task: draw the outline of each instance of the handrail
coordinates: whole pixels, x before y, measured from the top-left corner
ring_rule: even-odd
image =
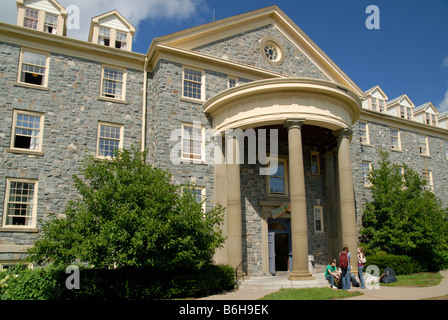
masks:
[[[245,260],[242,260],[239,265],[235,268],[235,280],[238,284],[238,282],[240,279],[241,277],[244,282],[244,274],[245,274],[243,270],[243,265],[245,262]],[[241,272],[239,277],[238,275],[238,267],[239,269],[241,265]]]

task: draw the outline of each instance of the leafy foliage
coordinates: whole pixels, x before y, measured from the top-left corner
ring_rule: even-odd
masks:
[[[67,265],[75,261],[86,262],[98,268],[146,267],[173,270],[180,267],[194,269],[199,269],[203,266],[209,264],[216,249],[223,243],[224,239],[219,227],[223,220],[222,215],[223,208],[219,206],[204,214],[202,204],[198,203],[191,192],[182,191],[181,186],[172,184],[170,174],[146,163],[147,152],[141,152],[136,146],[130,150],[117,150],[114,159],[99,160],[91,156],[86,157],[81,170],[82,176],[74,176],[74,181],[78,194],[77,198],[68,204],[63,218],[53,217],[44,223],[42,236],[29,251],[30,255],[29,260],[39,263],[53,263],[59,265]]]
[[[372,188],[373,201],[367,204],[363,218],[362,242],[367,244],[366,250],[374,253],[380,251],[398,255],[406,255],[418,261],[424,270],[439,270],[448,264],[448,211],[442,207],[442,202],[433,192],[424,190],[425,181],[413,170],[404,164],[402,172],[392,165],[386,152],[381,152],[382,159],[379,163],[379,168],[372,170],[370,177]]]

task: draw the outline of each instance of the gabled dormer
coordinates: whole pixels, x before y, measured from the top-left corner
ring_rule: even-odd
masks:
[[[415,106],[408,96],[404,94],[392,100],[387,103],[387,113],[391,115],[399,117],[405,119],[412,120],[414,117],[414,110]]]
[[[442,112],[444,113],[439,114],[438,122],[438,126],[440,127],[448,130],[448,111]],[[448,160],[448,155],[447,158]]]
[[[416,108],[414,112],[414,119],[415,121],[430,125],[437,126],[438,126],[438,118],[439,112],[431,102],[428,102]]]
[[[102,45],[128,51],[132,51],[132,41],[135,31],[135,27],[131,24],[117,11],[114,10],[93,18],[91,24],[88,41]]]
[[[63,7],[55,0],[16,0],[18,13],[17,18],[17,25],[24,27],[49,33],[64,36],[66,35],[66,28],[67,10]]]
[[[364,92],[366,97],[363,102],[362,107],[368,109],[380,112],[386,112],[386,105],[388,98],[381,88],[378,85]]]

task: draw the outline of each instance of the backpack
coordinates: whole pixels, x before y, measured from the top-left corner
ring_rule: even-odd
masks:
[[[398,281],[395,276],[395,272],[390,268],[388,267],[384,269],[383,273],[380,278],[380,282],[385,284]]]
[[[348,259],[347,252],[344,251],[340,253],[339,260],[339,267],[342,268],[347,268],[348,266]]]

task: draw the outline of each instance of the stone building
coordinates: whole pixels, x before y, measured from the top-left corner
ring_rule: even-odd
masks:
[[[288,270],[293,280],[312,278],[308,265],[309,255],[319,264],[325,264],[337,254],[343,244],[356,248],[363,209],[370,196],[368,172],[378,161],[380,148],[389,151],[392,159],[398,166],[404,162],[422,174],[428,182],[427,186],[447,204],[448,139],[447,114],[440,114],[431,103],[416,107],[406,95],[390,100],[379,86],[363,91],[292,21],[276,5],[153,39],[146,54],[132,52],[132,38],[136,29],[119,13],[114,11],[93,18],[88,42],[65,37],[66,10],[55,0],[26,1],[18,0],[18,24],[13,25],[0,22],[0,222],[0,266],[6,267],[23,259],[27,250],[38,237],[43,220],[62,213],[67,202],[74,194],[72,176],[78,172],[83,157],[88,153],[100,158],[110,157],[114,148],[124,148],[140,143],[147,149],[151,163],[172,172],[173,183],[184,185],[193,183],[199,200],[205,199],[204,211],[219,203],[226,207],[224,234],[228,237],[225,246],[214,255],[216,262],[239,266],[243,260],[244,271],[254,276]]]

